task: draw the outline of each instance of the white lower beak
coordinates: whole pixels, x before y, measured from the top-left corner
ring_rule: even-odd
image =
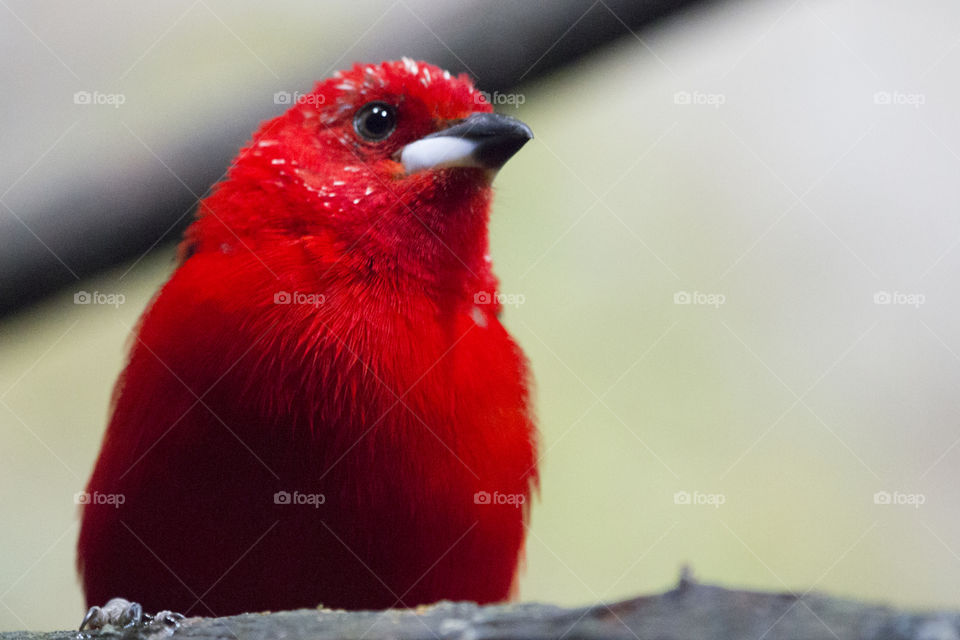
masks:
[[[475,158],[475,151],[479,145],[477,141],[459,137],[440,136],[423,138],[407,145],[402,150],[400,158],[405,169],[408,174],[428,169],[455,167],[482,167],[481,163]]]

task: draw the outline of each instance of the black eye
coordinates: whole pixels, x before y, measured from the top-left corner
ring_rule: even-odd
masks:
[[[381,141],[390,136],[396,127],[396,108],[390,105],[382,102],[372,102],[365,105],[358,110],[354,118],[354,129],[363,138],[370,141]]]

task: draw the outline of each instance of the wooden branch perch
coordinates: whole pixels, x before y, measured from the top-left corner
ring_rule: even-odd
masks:
[[[75,631],[0,633],[0,640],[115,640],[161,640],[168,637],[201,640],[296,640],[361,639],[486,640],[594,639],[631,640],[713,639],[722,640],[836,639],[887,640],[960,640],[960,612],[913,613],[816,594],[798,595],[730,590],[682,579],[675,590],[611,604],[571,609],[539,604],[480,606],[470,603],[443,603],[414,610],[392,610],[381,612],[355,612],[308,610],[214,618],[189,618],[175,631],[159,625],[119,630],[108,627],[98,632],[79,634]]]

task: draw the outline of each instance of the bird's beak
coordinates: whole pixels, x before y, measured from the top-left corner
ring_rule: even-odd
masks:
[[[475,167],[496,171],[526,143],[534,137],[531,129],[518,119],[494,113],[476,113],[446,128],[408,144],[401,150],[400,160],[408,174],[430,169],[454,167]]]

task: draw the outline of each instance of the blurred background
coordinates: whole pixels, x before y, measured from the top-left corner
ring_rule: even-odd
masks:
[[[960,249],[960,4],[943,1],[716,0],[712,2],[467,2],[440,6],[423,0],[258,3],[197,0],[127,4],[0,1],[0,149],[0,629],[73,628],[84,611],[73,562],[78,523],[74,494],[85,487],[105,425],[111,388],[123,364],[130,328],[173,267],[174,244],[201,198],[261,119],[283,112],[283,98],[354,62],[413,55],[472,75],[501,111],[529,122],[537,137],[497,177],[492,242],[503,293],[517,294],[504,319],[533,362],[543,443],[542,498],[534,507],[521,598],[571,605],[613,600],[668,588],[686,563],[700,580],[731,586],[803,593],[809,589],[919,609],[960,606],[960,304],[957,292]]]

